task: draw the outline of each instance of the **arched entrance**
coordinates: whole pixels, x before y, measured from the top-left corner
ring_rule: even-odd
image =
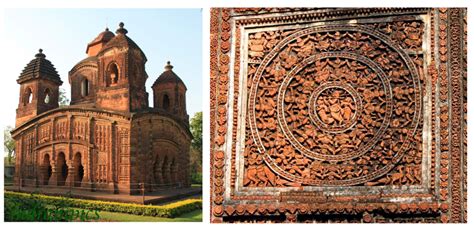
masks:
[[[50,158],[49,154],[46,154],[43,159],[42,168],[43,166],[43,180],[42,184],[44,185],[48,185],[49,180],[52,174],[52,167],[50,162]]]
[[[68,167],[66,163],[65,154],[61,152],[58,154],[57,161],[57,168],[59,171],[58,181],[58,185],[61,186],[65,185],[65,182],[67,178],[68,172]]]
[[[75,154],[74,159],[74,168],[76,171],[75,170],[74,181],[74,186],[76,187],[80,187],[84,174],[84,168],[82,164],[82,160],[81,157],[83,156],[79,152]]]

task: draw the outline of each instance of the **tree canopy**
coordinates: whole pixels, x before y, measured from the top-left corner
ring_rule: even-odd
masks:
[[[14,156],[15,148],[15,142],[12,138],[11,135],[11,131],[14,129],[10,126],[7,126],[4,130],[4,150],[7,155],[7,159],[8,163],[6,164],[11,164],[12,160]]]
[[[59,91],[59,98],[58,100],[59,106],[64,106],[69,105],[69,99],[66,94],[66,91],[62,88],[60,88]]]
[[[193,136],[192,145],[192,147],[200,152],[202,152],[202,112],[197,112],[192,119],[191,117],[190,126],[191,132]]]
[[[202,112],[197,112],[194,116],[190,121],[190,129],[193,136],[190,153],[190,165],[192,176],[192,183],[198,184],[202,184]]]

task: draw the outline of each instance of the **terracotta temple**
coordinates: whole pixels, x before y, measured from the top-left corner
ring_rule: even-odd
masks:
[[[217,8],[211,10],[210,44],[211,76],[210,82],[211,222],[467,222],[467,141],[466,137],[467,109],[467,10],[456,8],[341,8],[327,9],[305,8]]]
[[[182,80],[173,72],[173,66],[168,62],[163,73],[157,78],[153,85],[153,107],[149,106],[148,95],[145,85],[148,76],[145,70],[146,56],[137,44],[129,37],[123,23],[121,23],[115,34],[107,29],[101,33],[86,46],[87,57],[76,64],[69,72],[68,80],[71,86],[71,103],[66,106],[58,106],[59,88],[63,82],[52,63],[48,60],[42,50],[27,65],[17,80],[20,85],[20,98],[16,115],[16,129],[11,133],[16,142],[16,155],[15,184],[25,186],[48,187],[76,187],[88,190],[104,190],[111,193],[130,194],[140,193],[142,189],[150,191],[169,186],[178,187],[190,187],[189,150],[192,137],[189,128],[188,115],[186,111],[186,87]]]

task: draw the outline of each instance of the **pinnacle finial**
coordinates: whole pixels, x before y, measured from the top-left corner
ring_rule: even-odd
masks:
[[[173,67],[170,62],[171,61],[167,61],[167,65],[165,65],[165,69],[166,71],[174,69],[173,68]]]
[[[119,24],[119,29],[116,30],[116,33],[119,34],[126,34],[129,32],[124,28],[124,24],[125,23],[121,22]]]
[[[39,51],[40,52],[36,54],[35,57],[38,58],[45,58],[46,56],[42,53],[43,51],[44,50],[40,48]]]

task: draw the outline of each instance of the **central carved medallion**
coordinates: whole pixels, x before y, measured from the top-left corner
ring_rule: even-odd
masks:
[[[344,131],[351,128],[356,123],[358,112],[361,106],[361,101],[355,89],[348,84],[335,82],[331,82],[319,86],[311,95],[310,102],[308,106],[309,110],[309,115],[313,123],[320,129],[329,132],[335,133]]]

